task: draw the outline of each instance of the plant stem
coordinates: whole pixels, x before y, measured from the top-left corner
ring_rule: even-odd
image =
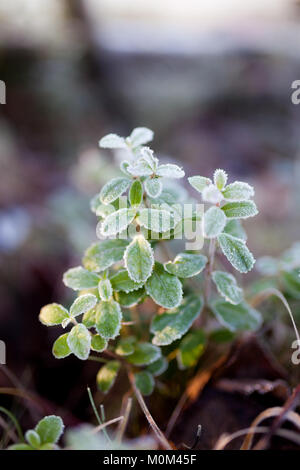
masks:
[[[205,278],[204,293],[205,305],[208,306],[211,293],[211,276],[213,269],[215,254],[216,244],[216,240],[217,239],[213,238],[210,240],[208,256],[208,264],[205,271]]]
[[[157,425],[149,411],[143,398],[142,395],[136,386],[134,378],[132,371],[128,368],[127,368],[129,380],[136,397],[150,425],[158,439],[164,449],[168,450],[172,450],[172,448],[169,443],[165,436]]]

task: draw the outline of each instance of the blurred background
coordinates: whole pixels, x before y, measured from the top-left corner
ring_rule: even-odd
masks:
[[[196,174],[210,175],[218,166],[229,172],[231,179],[243,179],[254,185],[260,215],[248,224],[250,247],[256,257],[267,254],[276,255],[299,239],[300,167],[300,107],[291,103],[291,83],[300,78],[300,2],[295,0],[213,0],[202,2],[195,0],[100,0],[0,0],[0,79],[6,83],[6,103],[0,105],[0,337],[7,344],[7,365],[25,386],[34,391],[42,403],[36,413],[61,412],[70,423],[91,419],[91,412],[85,391],[78,384],[93,383],[97,366],[69,358],[60,362],[51,357],[51,346],[58,333],[39,324],[37,316],[42,305],[54,301],[69,304],[71,298],[61,281],[63,271],[80,262],[82,252],[95,238],[96,219],[89,211],[89,200],[117,170],[111,153],[98,149],[98,141],[105,133],[114,132],[127,136],[135,126],[147,126],[156,132],[153,147],[162,157],[166,156],[184,166],[187,175]],[[0,375],[0,384],[6,384],[6,378]]]

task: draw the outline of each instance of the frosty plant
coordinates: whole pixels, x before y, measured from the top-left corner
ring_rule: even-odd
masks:
[[[53,355],[60,360],[72,354],[82,360],[92,359],[104,363],[97,374],[97,386],[105,394],[113,386],[121,366],[127,371],[130,382],[140,402],[144,406],[142,395],[150,395],[155,387],[155,378],[166,371],[172,346],[180,369],[194,367],[205,350],[208,341],[221,326],[233,333],[246,330],[255,330],[261,325],[261,315],[244,300],[243,291],[232,273],[226,270],[248,273],[254,265],[254,258],[246,244],[246,235],[240,220],[255,216],[258,211],[253,200],[254,190],[248,183],[238,181],[228,184],[226,172],[218,168],[211,179],[199,175],[187,178],[196,195],[201,195],[206,210],[202,214],[197,209],[197,201],[189,199],[179,182],[186,174],[180,167],[171,163],[161,163],[147,144],[153,139],[153,132],[145,128],[136,128],[127,139],[111,133],[100,140],[101,148],[124,150],[125,160],[119,165],[123,175],[110,180],[91,201],[91,209],[99,219],[98,232],[101,239],[86,250],[81,265],[70,269],[63,276],[64,284],[79,294],[69,309],[55,303],[42,307],[39,321],[48,326],[60,325],[69,330],[58,337],[53,346]],[[195,250],[171,254],[172,245],[189,219],[197,235],[204,239],[203,253]],[[153,313],[151,317],[145,314],[142,305],[146,300]],[[194,209],[187,214],[185,207],[192,204]],[[167,359],[164,346],[169,346]]]

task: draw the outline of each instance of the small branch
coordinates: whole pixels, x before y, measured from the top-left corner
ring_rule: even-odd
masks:
[[[133,374],[130,369],[127,369],[128,373],[128,377],[133,390],[143,412],[144,412],[146,419],[147,417],[148,422],[164,449],[168,450],[172,450],[172,448],[167,440],[165,436],[157,425],[149,411],[143,398],[142,395],[136,386]]]

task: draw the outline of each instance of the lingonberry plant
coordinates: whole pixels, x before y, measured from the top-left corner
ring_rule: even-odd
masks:
[[[150,396],[155,386],[155,379],[168,368],[168,360],[164,355],[164,346],[175,344],[179,368],[193,367],[204,352],[212,328],[218,328],[217,323],[233,332],[257,329],[261,323],[261,314],[245,301],[243,290],[232,273],[233,269],[245,274],[252,269],[255,261],[246,244],[246,235],[240,220],[255,216],[258,211],[253,200],[254,190],[248,183],[237,181],[228,183],[226,171],[217,168],[212,179],[201,176],[191,176],[188,180],[193,189],[202,196],[202,203],[188,197],[177,181],[185,176],[184,170],[172,163],[161,163],[147,144],[153,139],[153,132],[146,128],[136,128],[127,139],[111,133],[100,140],[100,147],[108,149],[121,149],[125,156],[120,166],[123,175],[110,180],[91,201],[91,209],[99,219],[97,233],[100,240],[87,249],[80,266],[69,269],[63,276],[64,284],[79,294],[69,309],[55,303],[42,307],[39,318],[46,326],[59,325],[70,330],[58,337],[53,346],[53,354],[59,360],[73,354],[81,360],[96,359],[96,352],[104,363],[97,374],[97,385],[102,392],[107,393],[113,385],[121,367],[125,367],[135,393]],[[190,241],[192,232],[198,243],[187,243],[185,252],[171,254],[169,246],[177,246],[183,236]],[[142,305],[146,300],[153,313],[151,317],[143,313]]]

